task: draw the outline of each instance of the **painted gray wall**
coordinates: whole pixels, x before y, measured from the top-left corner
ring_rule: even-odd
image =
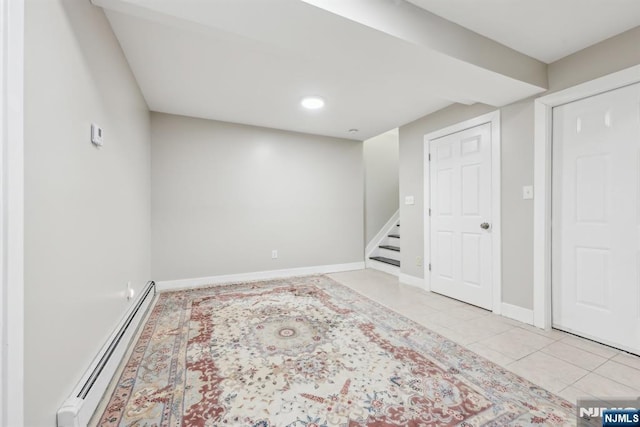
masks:
[[[501,153],[502,157],[501,184],[502,252],[502,298],[504,302],[529,309],[533,309],[533,200],[522,200],[522,189],[523,185],[533,185],[534,125],[534,100],[526,100],[501,108]]]
[[[363,206],[364,178],[362,142],[303,134],[152,112],[152,271],[154,280],[170,280],[363,261]],[[279,259],[271,259],[271,252],[278,249]]]
[[[549,91],[553,92],[627,68],[640,64],[640,26],[637,27],[561,59],[548,65],[549,85]]]
[[[502,158],[502,210],[502,264],[503,302],[529,309],[533,308],[533,200],[522,200],[522,186],[533,184],[534,103],[533,98],[515,103],[501,108]],[[401,260],[403,273],[422,278],[424,268],[416,266],[416,257],[422,257],[424,252],[423,187],[423,139],[425,134],[492,111],[497,108],[479,104],[468,106],[456,104],[400,127],[400,200],[409,195],[414,195],[416,204],[412,206],[399,205],[403,232]],[[640,50],[638,46],[640,31],[640,26],[548,65],[550,91],[557,91],[640,63]]]
[[[402,233],[401,269],[402,273],[421,278],[424,277],[423,267],[417,265],[416,258],[424,256],[424,186],[424,152],[423,147],[425,134],[486,113],[496,109],[491,107],[480,104],[469,106],[455,104],[399,128],[399,154],[400,168],[399,173],[400,187],[400,217]],[[404,205],[405,196],[414,196],[415,205]]]
[[[364,141],[363,145],[365,170],[365,243],[369,243],[398,209],[399,205],[399,139],[397,129]]]
[[[25,426],[56,426],[56,412],[124,314],[129,304],[125,297],[127,280],[139,291],[150,276],[150,130],[148,109],[102,10],[85,1],[69,0],[31,0],[26,2],[25,23],[25,347]],[[94,120],[105,129],[105,146],[97,150],[90,142],[90,124]]]

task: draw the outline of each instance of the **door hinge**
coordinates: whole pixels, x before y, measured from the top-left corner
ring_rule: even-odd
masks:
[[[429,208],[429,210],[428,213],[429,211],[429,216],[431,216],[431,208]]]
[[[428,161],[431,161],[431,155],[429,152],[428,157]]]
[[[431,266],[431,263],[429,263],[428,268],[430,272],[432,268]]]

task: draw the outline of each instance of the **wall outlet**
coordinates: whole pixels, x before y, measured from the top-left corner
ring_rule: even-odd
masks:
[[[423,265],[422,257],[418,257],[420,256],[416,257],[416,266],[420,267],[421,266]]]
[[[132,288],[131,281],[128,281],[127,283],[127,287],[126,296],[127,300],[132,300],[135,294],[135,290]]]
[[[272,259],[277,259],[278,257],[278,251],[276,250],[272,250],[272,254],[271,255]]]

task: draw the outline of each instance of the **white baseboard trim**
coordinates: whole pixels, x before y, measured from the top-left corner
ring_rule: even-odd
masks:
[[[371,240],[367,245],[365,249],[365,259],[368,259],[376,249],[380,243],[392,230],[399,220],[400,216],[400,212],[398,209],[387,222],[380,230]]]
[[[501,315],[505,317],[519,321],[530,325],[534,325],[534,311],[530,309],[523,308],[518,306],[502,302],[501,307]]]
[[[307,267],[277,270],[234,274],[197,278],[163,281],[156,281],[156,288],[159,292],[173,290],[194,288],[204,286],[229,283],[255,281],[319,274],[333,273],[347,271],[360,270],[365,268],[365,262],[350,263]]]
[[[102,348],[91,363],[83,376],[70,395],[64,402],[57,412],[57,427],[76,427],[87,426],[125,355],[131,341],[135,335],[138,327],[145,317],[155,298],[156,290],[153,282],[149,282],[128,309]]]
[[[402,273],[400,273],[399,278],[400,283],[406,284],[412,286],[425,290],[425,282],[423,278],[419,278],[414,276]]]
[[[393,275],[397,277],[400,275],[400,270],[398,267],[377,261],[375,260],[367,259],[365,263],[366,268],[374,269],[380,271]]]

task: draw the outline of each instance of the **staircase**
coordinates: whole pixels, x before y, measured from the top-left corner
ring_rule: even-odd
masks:
[[[400,223],[398,222],[388,229],[386,235],[379,241],[377,246],[369,255],[366,263],[368,268],[374,268],[398,276],[400,273]]]

